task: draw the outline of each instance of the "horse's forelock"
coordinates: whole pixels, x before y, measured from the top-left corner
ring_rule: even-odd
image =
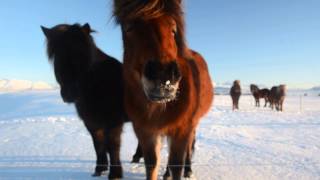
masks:
[[[176,39],[179,50],[179,54],[182,56],[186,56],[187,51],[185,39],[185,25],[183,15],[182,5],[181,0],[114,0],[114,9],[113,16],[115,17],[116,23],[121,24],[128,22],[132,22],[136,20],[148,21],[154,19],[159,18],[166,15],[172,17],[175,21],[177,25],[177,34]]]
[[[47,42],[47,52],[48,60],[51,62],[55,61],[54,60],[54,55],[55,53],[53,45],[54,47],[54,42],[53,44],[52,40],[47,40],[46,44]]]
[[[150,1],[144,0],[114,0],[114,15],[116,19],[116,22],[121,24],[125,21],[130,21],[136,19],[144,19],[144,20],[153,18],[158,17],[163,14],[163,1],[161,0],[148,0]]]
[[[183,13],[182,8],[181,2],[177,0],[114,0],[114,5],[113,16],[114,16],[117,23],[121,24],[121,23],[139,19],[144,20],[148,20],[160,17],[166,14],[168,15],[177,16],[182,16]]]
[[[255,92],[259,90],[258,86],[254,84],[251,84],[250,87],[251,92]]]
[[[55,55],[57,52],[57,51],[61,52],[62,49],[62,51],[66,48],[62,45],[69,45],[65,43],[61,44],[61,40],[59,38],[63,35],[61,34],[60,34],[55,37],[49,38],[48,37],[46,41],[47,47],[47,53],[49,61],[52,62],[54,61]],[[66,34],[64,33],[68,33],[69,38],[72,38],[66,41],[69,41],[67,42],[72,44],[74,42],[74,38],[78,39],[78,37],[72,37],[77,33],[85,33],[83,32],[82,31],[82,26],[79,24],[77,23],[72,25],[66,24],[61,24],[54,27],[51,30],[56,32],[56,34],[61,33]],[[91,47],[95,48],[96,47],[92,36],[89,34],[84,34],[85,39],[87,40],[86,43],[88,43],[88,46]],[[64,41],[66,40],[65,38]],[[81,41],[84,42],[86,41]]]

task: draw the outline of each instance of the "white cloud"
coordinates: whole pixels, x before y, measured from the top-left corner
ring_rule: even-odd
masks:
[[[6,79],[2,79],[1,81],[0,79],[0,92],[13,92],[17,91],[36,90],[51,90],[57,88],[45,82],[37,81],[39,82],[34,82],[26,80],[18,80],[14,79],[10,80]]]

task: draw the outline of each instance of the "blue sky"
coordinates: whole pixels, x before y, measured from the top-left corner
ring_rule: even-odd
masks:
[[[261,1],[253,0],[185,0],[186,28],[189,47],[201,53],[207,61],[212,79],[218,83],[229,82],[239,78],[243,84],[255,83],[270,86],[284,83],[293,88],[307,88],[320,85],[320,0],[265,0]],[[94,35],[97,45],[107,53],[119,59],[122,59],[122,45],[119,27],[115,25],[111,16],[112,0],[34,0],[30,1],[18,0],[1,0],[0,5],[0,79],[23,79],[35,81],[46,81],[53,84],[55,83],[53,72],[45,53],[45,39],[40,29],[40,24],[49,27],[62,23],[89,22],[99,33]]]

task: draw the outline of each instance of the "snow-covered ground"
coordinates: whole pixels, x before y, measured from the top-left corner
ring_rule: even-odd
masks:
[[[302,97],[301,106],[299,96],[287,97],[284,107],[285,112],[278,112],[272,111],[268,108],[254,108],[252,96],[243,96],[240,100],[240,111],[231,111],[231,100],[229,96],[216,96],[214,105],[198,127],[197,134],[196,152],[193,161],[194,177],[199,180],[228,179],[320,179],[320,97]],[[95,163],[95,155],[91,139],[85,128],[75,113],[73,106],[64,104],[61,100],[58,91],[29,91],[31,92],[0,93],[0,179],[106,179],[107,177],[94,178],[90,176],[93,171]],[[125,179],[144,179],[144,164],[130,164],[131,157],[135,151],[136,141],[130,124],[125,124],[122,140],[121,157],[124,167]],[[161,170],[160,174],[163,174],[167,155],[166,146],[164,142],[162,153]]]

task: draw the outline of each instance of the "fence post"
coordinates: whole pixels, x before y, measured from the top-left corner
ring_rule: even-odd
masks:
[[[300,112],[302,112],[302,95],[300,95]]]

